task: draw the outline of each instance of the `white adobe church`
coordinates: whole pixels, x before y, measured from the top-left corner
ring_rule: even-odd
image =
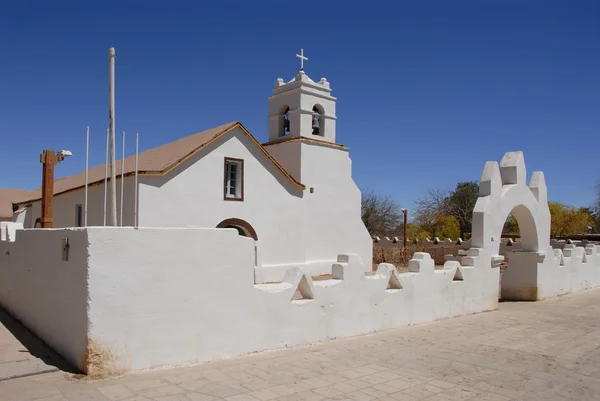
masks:
[[[117,162],[117,199],[121,199],[120,184],[121,168],[124,164],[123,216],[118,225],[146,227],[196,227],[237,229],[240,235],[255,239],[256,281],[281,280],[287,268],[294,266],[304,267],[314,274],[328,273],[339,254],[352,253],[358,255],[366,269],[371,270],[372,241],[361,219],[361,193],[352,178],[349,149],[336,142],[336,98],[331,95],[330,83],[323,77],[318,83],[309,78],[302,69],[289,83],[278,78],[268,102],[269,140],[261,145],[240,122],[233,122],[189,136],[139,154],[137,216],[135,208],[135,156]],[[83,226],[85,172],[55,180],[53,223],[54,228]],[[88,226],[104,226],[105,164],[89,168],[88,207]],[[37,197],[18,201],[13,220],[22,223],[26,229],[35,227],[42,211],[39,190]]]
[[[360,334],[497,309],[499,293],[506,299],[535,301],[600,286],[600,246],[565,244],[563,249],[552,248],[549,235],[551,220],[544,174],[534,171],[528,184],[523,152],[507,152],[500,162],[487,162],[481,176],[478,199],[473,212],[473,235],[468,255],[451,255],[440,270],[428,253],[416,252],[408,263],[408,272],[400,274],[392,264],[381,263],[371,275],[372,241],[361,219],[361,194],[353,181],[348,149],[336,142],[335,99],[325,78],[315,83],[302,70],[289,82],[278,79],[269,102],[269,140],[262,145],[238,122],[222,125],[139,154],[139,181],[136,189],[134,158],[125,159],[116,174],[124,173],[123,212],[119,227],[82,227],[85,172],[55,181],[54,225],[54,229],[21,229],[34,226],[40,214],[39,194],[7,196],[18,208],[11,222],[0,222],[0,305],[72,364],[91,377],[104,377],[129,371],[178,366]],[[104,164],[90,169],[88,226],[103,226]],[[500,276],[499,240],[506,217],[513,212],[523,235],[521,249],[506,254],[510,267]],[[313,280],[314,274],[331,273],[330,279]]]

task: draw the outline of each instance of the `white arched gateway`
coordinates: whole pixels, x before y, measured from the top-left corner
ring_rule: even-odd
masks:
[[[499,255],[502,230],[508,216],[511,212],[517,220],[520,229],[521,249],[505,252],[510,266],[502,274],[501,298],[511,300],[536,300],[593,287],[600,285],[600,256],[595,244],[584,248],[566,244],[564,250],[551,248],[550,241],[551,216],[548,205],[547,189],[543,173],[539,171],[533,172],[529,185],[525,182],[527,176],[523,152],[507,152],[499,163],[487,162],[482,173],[480,184],[479,197],[473,212],[472,248],[479,248],[479,254],[489,259],[491,264],[496,264],[504,258]]]
[[[490,256],[498,255],[502,231],[505,221],[511,212],[518,221],[521,235],[523,251],[532,252],[544,252],[550,250],[550,227],[551,221],[547,198],[547,191],[543,172],[537,171],[532,174],[530,185],[526,185],[526,170],[523,153],[519,151],[506,153],[502,159],[500,165],[496,162],[487,162],[484,168],[480,182],[480,196],[475,206],[473,216],[472,247],[488,249]]]
[[[502,276],[501,298],[519,300],[536,300],[538,296],[537,291],[537,264],[544,261],[546,254],[551,252],[550,243],[550,229],[551,219],[547,199],[547,190],[543,173],[538,171],[533,173],[529,187],[526,182],[527,176],[523,152],[507,152],[500,162],[486,162],[480,182],[480,196],[474,208],[472,235],[472,247],[483,248],[484,253],[493,263],[503,260],[499,255],[502,231],[506,220],[510,213],[514,215],[519,225],[522,249],[506,255],[509,262],[509,269],[505,270]]]

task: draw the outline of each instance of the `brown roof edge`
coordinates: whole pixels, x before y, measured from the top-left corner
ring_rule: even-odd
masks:
[[[167,174],[187,160],[214,142],[228,133],[239,127],[245,135],[249,137],[253,143],[255,143],[263,153],[284,175],[287,178],[297,187],[303,190],[307,187],[298,181],[285,170],[273,157],[240,122],[235,122],[223,125],[224,129],[220,132],[216,134],[209,140],[203,143],[189,152],[183,157],[159,170],[152,170],[138,171],[138,176],[163,176]],[[54,194],[55,196],[74,191],[85,187],[85,184],[73,187]],[[21,205],[41,200],[41,194],[38,194],[36,198],[20,201],[14,204]],[[89,182],[88,186],[104,183],[104,179]],[[126,177],[134,175],[135,171],[130,171],[123,174]],[[171,142],[152,149],[157,149],[173,142]],[[120,178],[121,174],[117,174],[117,178]]]
[[[12,219],[13,214],[15,210],[15,205],[19,205],[20,199],[24,199],[30,196],[34,196],[33,191],[25,190],[21,190],[4,188],[0,190],[0,218],[5,219]]]
[[[314,138],[303,137],[301,136],[297,136],[295,137],[286,137],[273,140],[262,144],[263,148],[269,146],[286,142],[300,141],[304,142],[313,143],[334,148],[341,149],[347,151],[350,149],[341,144],[335,143],[330,142]]]
[[[242,124],[238,122],[239,126],[242,130],[259,148],[273,163],[288,179],[298,187],[304,190],[306,186],[297,180],[287,172],[265,148],[264,146],[259,143],[256,139]]]

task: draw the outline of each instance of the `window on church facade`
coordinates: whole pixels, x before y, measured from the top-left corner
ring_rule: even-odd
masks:
[[[242,201],[244,197],[244,173],[243,168],[244,164],[242,159],[225,158],[224,175],[224,200],[233,200]]]
[[[83,225],[83,208],[81,204],[77,204],[76,207],[76,227],[82,227]]]

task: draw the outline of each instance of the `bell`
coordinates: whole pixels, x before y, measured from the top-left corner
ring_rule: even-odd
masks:
[[[312,128],[315,129],[319,129],[320,126],[318,117],[317,116],[313,116],[312,121]]]

